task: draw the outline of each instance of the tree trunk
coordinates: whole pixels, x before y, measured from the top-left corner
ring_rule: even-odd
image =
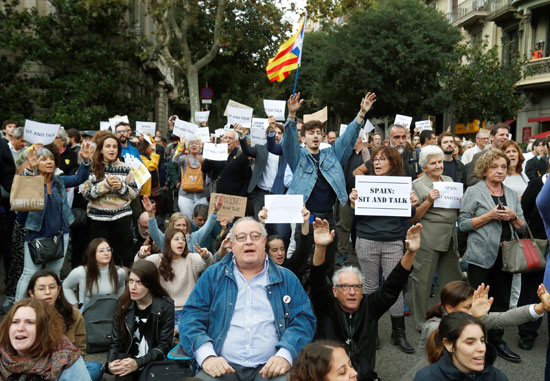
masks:
[[[194,123],[195,112],[200,110],[200,103],[198,75],[198,71],[194,65],[187,68],[186,73],[186,77],[188,86],[190,109],[191,114],[190,119],[191,123]]]

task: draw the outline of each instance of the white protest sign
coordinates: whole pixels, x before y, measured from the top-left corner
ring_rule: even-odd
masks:
[[[226,161],[228,156],[228,143],[221,143],[217,144],[211,143],[205,143],[203,149],[203,158],[215,161]]]
[[[303,223],[302,209],[304,201],[303,195],[265,195],[265,206],[267,209],[268,216],[265,222],[268,223]]]
[[[347,124],[340,124],[339,135],[340,136],[342,136],[346,130],[348,126]]]
[[[439,208],[460,209],[461,205],[461,199],[463,195],[463,183],[451,182],[433,182],[433,188],[439,190],[440,197],[434,200],[434,207]]]
[[[431,121],[429,120],[425,120],[421,121],[415,122],[415,126],[418,130],[420,132],[424,130],[432,130],[431,123]]]
[[[365,125],[365,133],[367,134],[375,129],[375,127],[367,118]]]
[[[129,119],[128,119],[127,115],[123,115],[125,116],[113,117],[115,118],[109,118],[109,122],[112,130],[114,132],[117,125],[121,122],[129,123]]]
[[[263,99],[265,112],[268,117],[272,116],[278,121],[285,121],[285,113],[286,101],[275,100],[271,100]]]
[[[403,126],[409,129],[412,122],[412,117],[407,116],[398,114],[397,113],[394,122],[394,124],[398,124]]]
[[[228,107],[241,108],[245,109],[249,109],[253,110],[253,108],[230,99],[227,104],[226,108],[223,115],[227,117],[227,111]]]
[[[265,129],[261,128],[253,127],[250,130],[250,141],[252,146],[258,145],[262,145],[267,143],[267,139]]]
[[[216,137],[220,137],[224,135],[225,131],[226,130],[222,128],[220,129],[216,129],[215,131],[215,135]]]
[[[356,176],[356,186],[358,193],[358,198],[355,203],[355,215],[388,216],[411,217],[411,204],[410,200],[411,184],[411,178],[404,176]]]
[[[210,111],[196,111],[195,114],[195,118],[194,118],[196,123],[204,122],[208,122]]]
[[[23,140],[27,142],[32,144],[37,143],[42,143],[45,145],[52,143],[54,141],[61,126],[60,124],[49,124],[37,122],[30,120],[25,120]]]
[[[253,118],[251,127],[254,128],[254,127],[259,128],[263,128],[265,131],[269,125],[269,120],[266,118]]]
[[[136,135],[149,135],[154,136],[155,134],[156,126],[156,122],[148,122],[136,121]]]
[[[320,150],[327,149],[327,148],[331,148],[333,146],[331,145],[330,144],[325,142],[321,142],[320,145]]]
[[[111,126],[109,122],[107,121],[100,121],[100,131],[107,130],[111,128]]]
[[[139,160],[135,158],[129,160],[129,164],[132,168],[132,171],[139,189],[140,188],[151,178],[151,175],[149,171],[145,165]]]
[[[198,130],[197,128],[196,137],[200,139],[203,143],[209,143],[210,141],[210,135],[209,128],[207,127],[199,127]]]
[[[237,123],[244,127],[250,127],[252,123],[252,119],[253,109],[247,109],[231,107],[227,107],[227,114],[228,124],[233,124]]]
[[[194,139],[196,135],[198,127],[198,126],[192,123],[187,122],[180,119],[176,119],[174,125],[173,134],[179,137],[184,137],[187,139]]]
[[[154,144],[153,143],[150,136],[146,134],[144,135],[143,136],[145,141],[150,145]]]

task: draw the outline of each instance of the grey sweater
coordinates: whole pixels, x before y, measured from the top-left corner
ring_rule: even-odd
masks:
[[[86,277],[86,271],[84,266],[79,266],[71,271],[67,277],[63,282],[63,292],[68,302],[72,304],[84,303],[91,298],[88,292],[85,297]],[[119,297],[124,290],[126,273],[123,268],[118,268],[117,272],[118,276],[118,289],[113,291],[109,276],[109,267],[99,268],[99,275],[97,287],[93,288],[92,295],[104,295],[115,294]],[[77,298],[76,291],[78,287],[78,296]]]

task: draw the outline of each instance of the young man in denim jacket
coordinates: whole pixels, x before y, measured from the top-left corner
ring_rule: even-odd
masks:
[[[296,123],[296,114],[303,102],[300,98],[300,93],[293,94],[288,101],[288,108],[289,112],[282,143],[283,153],[293,173],[293,180],[286,194],[302,194],[307,208],[313,217],[325,219],[329,222],[331,229],[335,229],[335,219],[333,213],[333,207],[337,199],[343,205],[347,204],[348,197],[345,178],[342,168],[350,156],[358,136],[366,113],[370,110],[376,99],[376,94],[368,92],[361,102],[359,111],[356,117],[348,126],[346,130],[336,141],[332,147],[320,150],[320,146],[323,136],[323,127],[321,121],[310,121],[302,125],[300,133],[305,141],[305,148],[301,147],[298,139]],[[337,239],[327,248],[326,265],[329,276],[333,274],[334,268]]]

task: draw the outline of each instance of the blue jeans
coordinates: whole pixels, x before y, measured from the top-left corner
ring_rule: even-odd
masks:
[[[30,280],[34,273],[43,268],[39,265],[35,265],[31,257],[27,241],[24,242],[24,266],[22,274],[18,282],[16,291],[15,300],[16,302],[27,296],[26,291]],[[64,248],[64,257],[46,264],[45,269],[50,270],[59,275],[61,269],[63,265],[69,242],[69,233],[63,234]]]
[[[102,380],[104,372],[102,368],[102,367],[101,363],[94,361],[89,361],[91,362],[86,362],[86,367],[90,376],[92,380],[93,381],[98,381]]]

